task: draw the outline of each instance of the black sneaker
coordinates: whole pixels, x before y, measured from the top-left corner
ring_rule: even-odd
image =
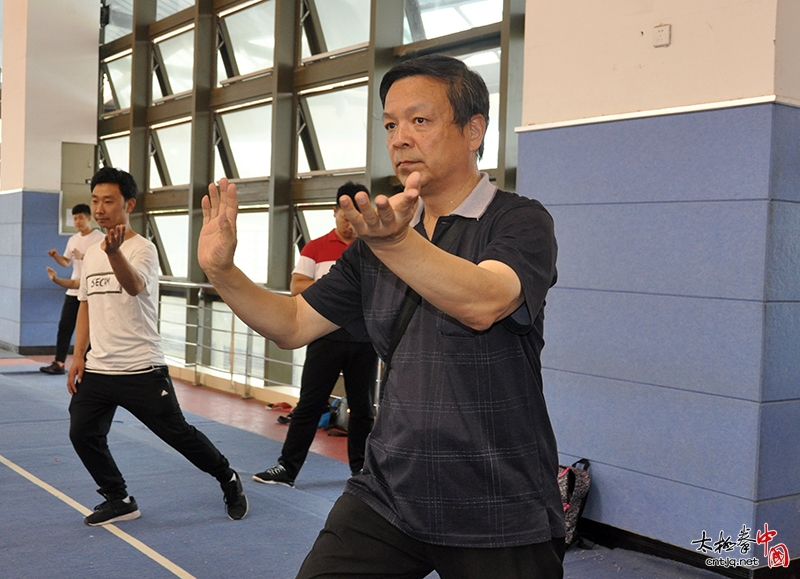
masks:
[[[256,474],[253,476],[253,480],[260,483],[269,484],[282,484],[290,487],[294,487],[294,479],[290,477],[284,466],[279,463],[264,471]]]
[[[249,507],[247,499],[243,491],[241,479],[237,472],[233,471],[234,477],[228,482],[222,483],[221,487],[224,493],[224,501],[226,505],[226,510],[228,515],[231,520],[240,520],[244,518],[248,511]]]
[[[41,367],[39,368],[40,372],[53,375],[62,375],[66,373],[65,367],[59,364],[54,360],[50,365]]]
[[[130,496],[125,499],[120,499],[111,501],[107,500],[95,507],[93,513],[84,518],[84,523],[90,526],[97,526],[122,521],[138,519],[141,515],[134,497]]]

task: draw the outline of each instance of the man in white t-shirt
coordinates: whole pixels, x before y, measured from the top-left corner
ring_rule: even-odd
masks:
[[[48,254],[62,267],[67,267],[72,263],[72,273],[70,278],[59,278],[52,267],[46,267],[48,275],[53,282],[66,289],[66,293],[59,322],[57,337],[55,359],[51,364],[41,367],[40,372],[57,375],[65,373],[65,363],[75,326],[79,303],[77,298],[83,257],[88,247],[101,241],[104,237],[102,233],[92,227],[91,218],[91,210],[87,204],[79,204],[72,207],[73,225],[80,231],[69,238],[63,255],[58,253],[57,249],[49,249]]]
[[[186,422],[179,405],[160,344],[158,329],[158,256],[155,246],[130,228],[129,215],[136,203],[137,187],[132,175],[107,166],[95,174],[91,182],[91,207],[97,223],[107,231],[103,239],[85,252],[78,297],[79,305],[73,362],[69,370],[67,385],[70,395],[70,438],[77,454],[99,487],[98,492],[106,498],[83,520],[87,525],[94,526],[138,518],[140,514],[136,501],[128,494],[125,481],[108,449],[107,437],[117,406],[125,408],[158,436],[200,469],[214,476],[221,485],[229,519],[240,520],[247,514],[248,506],[239,475],[230,466],[228,461],[204,434]]]

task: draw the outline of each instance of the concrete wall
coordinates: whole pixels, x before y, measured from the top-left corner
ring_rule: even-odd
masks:
[[[561,121],[775,95],[800,103],[800,84],[797,29],[800,8],[794,0],[755,0],[744,2],[728,0],[609,0],[602,2],[587,0],[567,0],[560,2],[528,0],[526,11],[526,36],[524,94],[522,124],[526,126]],[[654,47],[654,28],[665,24],[671,25],[671,44],[667,47]],[[781,63],[777,77],[775,62]],[[778,30],[785,32],[776,41]]]

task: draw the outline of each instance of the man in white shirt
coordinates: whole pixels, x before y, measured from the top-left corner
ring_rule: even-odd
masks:
[[[140,514],[136,501],[128,494],[125,481],[108,449],[107,437],[117,406],[125,408],[158,436],[200,469],[214,476],[221,485],[229,519],[240,520],[247,514],[248,506],[239,475],[231,468],[228,461],[203,433],[187,423],[181,411],[161,348],[158,330],[158,256],[155,246],[130,228],[129,215],[136,203],[137,186],[131,174],[106,166],[95,174],[91,182],[91,205],[96,222],[107,231],[102,242],[90,247],[85,254],[79,291],[79,306],[73,362],[69,370],[67,386],[72,398],[70,404],[70,438],[77,454],[99,487],[98,492],[107,499],[83,520],[87,525],[94,526],[138,518]]]
[[[51,364],[41,367],[40,371],[47,374],[61,375],[65,373],[65,363],[75,326],[79,303],[77,298],[83,257],[88,247],[101,241],[104,236],[100,231],[93,228],[91,222],[91,210],[87,204],[78,204],[72,208],[73,224],[80,231],[69,238],[63,255],[58,253],[57,249],[50,249],[47,253],[62,267],[67,267],[72,264],[72,273],[70,278],[59,278],[52,267],[46,267],[48,275],[53,282],[66,289],[66,293],[62,309],[58,328],[55,359]]]

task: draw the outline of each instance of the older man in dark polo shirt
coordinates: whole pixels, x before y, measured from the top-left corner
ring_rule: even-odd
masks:
[[[543,346],[543,311],[546,293],[556,280],[556,244],[551,217],[538,202],[498,190],[478,168],[488,117],[488,92],[481,78],[456,59],[433,55],[402,62],[385,74],[380,89],[389,155],[405,191],[392,197],[378,196],[372,206],[366,193],[355,196],[359,211],[349,199],[342,199],[342,209],[359,236],[328,274],[295,298],[276,295],[256,286],[233,265],[237,204],[234,185],[222,180],[203,201],[204,223],[198,251],[200,263],[227,303],[249,325],[284,348],[297,347],[340,326],[354,335],[368,334],[379,354],[386,359],[406,294],[412,289],[422,297],[392,358],[382,391],[381,408],[368,442],[363,473],[349,480],[297,577],[424,577],[435,569],[443,579],[486,578],[562,578],[564,522],[557,482],[557,451],[542,391],[540,352]],[[446,251],[437,245],[458,222],[459,232]]]

